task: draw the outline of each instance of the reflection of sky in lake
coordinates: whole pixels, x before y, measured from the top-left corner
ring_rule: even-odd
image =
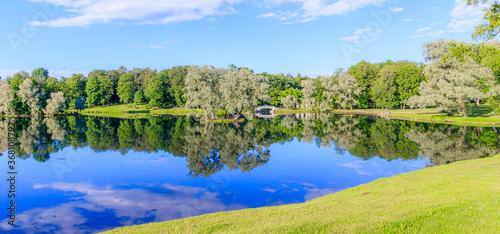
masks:
[[[190,175],[186,158],[172,156],[168,153],[138,153],[131,151],[124,156],[117,152],[95,152],[87,147],[76,149],[70,147],[53,154],[48,162],[44,163],[37,162],[32,159],[17,159],[17,225],[13,230],[7,223],[7,218],[1,221],[0,230],[11,232],[57,232],[61,233],[96,232],[121,226],[168,220],[222,211],[302,202],[377,179],[424,168],[429,159],[408,161],[394,160],[389,162],[383,159],[375,158],[364,161],[349,154],[340,155],[332,148],[318,148],[315,144],[303,143],[296,140],[283,144],[274,144],[269,147],[271,154],[270,162],[249,172],[223,170],[206,178],[202,176],[193,179]],[[6,172],[7,158],[5,153],[0,159],[1,172]],[[0,198],[0,206],[5,207],[9,202],[5,193]],[[1,180],[0,185],[1,190],[6,191],[8,185],[6,180]]]

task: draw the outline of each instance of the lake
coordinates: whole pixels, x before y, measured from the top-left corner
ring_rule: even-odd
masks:
[[[255,119],[241,123],[211,124],[206,125],[183,117],[164,116],[141,119],[119,119],[96,117],[68,116],[53,118],[32,118],[4,119],[0,121],[0,168],[4,178],[0,183],[0,205],[2,209],[0,231],[10,233],[52,232],[57,233],[93,233],[123,226],[170,220],[216,212],[303,202],[378,179],[457,161],[489,156],[498,153],[500,135],[496,128],[459,126],[384,119],[371,116],[349,116],[318,114],[300,114],[267,119]],[[15,171],[16,226],[12,227],[6,217],[10,203],[8,196],[10,172]],[[8,133],[15,134],[15,169],[8,168]]]

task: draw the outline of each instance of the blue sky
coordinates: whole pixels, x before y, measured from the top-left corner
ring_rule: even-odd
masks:
[[[225,68],[230,63],[253,69],[257,72],[302,74],[311,76],[331,74],[336,68],[346,68],[362,60],[373,62],[405,60],[422,61],[421,46],[423,42],[451,38],[470,42],[473,26],[481,22],[482,7],[474,8],[466,6],[463,0],[431,1],[351,0],[184,0],[1,0],[0,17],[0,52],[0,76],[5,77],[21,70],[31,71],[40,66],[49,70],[52,77],[69,76],[73,73],[87,73],[94,69],[115,69],[124,64],[128,69],[147,67],[160,70],[178,65],[212,65]]]

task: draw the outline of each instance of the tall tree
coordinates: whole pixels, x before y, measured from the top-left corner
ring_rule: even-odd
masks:
[[[52,115],[56,114],[65,108],[66,100],[66,99],[63,92],[61,91],[55,93],[51,93],[51,98],[47,101],[47,105],[44,109],[43,112],[48,115]]]
[[[14,99],[14,98],[11,88],[10,90],[10,85],[6,82],[2,80],[0,80],[0,94],[1,92],[0,99],[0,114],[3,115],[9,115],[14,113],[14,111],[12,107],[12,103]]]
[[[316,103],[316,101],[314,95],[316,91],[316,87],[314,84],[314,80],[310,79],[306,80],[304,80],[301,82],[302,88],[303,86],[302,92],[304,97],[303,98],[302,102],[305,107],[305,108],[310,109],[312,110],[314,107]]]
[[[17,94],[19,90],[19,86],[23,83],[24,80],[29,78],[29,74],[24,71],[20,71],[22,72],[15,73],[13,77],[7,79],[7,83],[8,83],[11,89],[14,96],[14,100],[12,102],[12,109],[18,114],[29,114],[29,108],[27,104],[23,103],[21,97]]]
[[[166,83],[168,78],[168,70],[161,70],[156,76],[151,78],[153,79],[149,82],[149,86],[146,90],[146,96],[149,100],[149,106],[153,107],[157,107],[166,106],[167,102],[167,87]]]
[[[420,96],[413,96],[407,102],[412,106],[418,106],[424,108],[427,106],[433,106],[437,105],[440,109],[447,109],[448,115],[451,115],[451,109],[455,107],[459,109],[460,114],[464,117],[467,117],[467,106],[470,101],[484,98],[493,95],[493,93],[483,93],[484,84],[495,85],[495,78],[491,69],[483,65],[477,63],[470,59],[463,63],[455,59],[448,59],[450,43],[456,43],[453,41],[448,41],[440,40],[436,42],[430,42],[424,43],[424,53],[426,60],[430,62],[425,68],[424,73],[431,79],[422,83],[420,87]],[[491,90],[499,90],[495,88]]]
[[[122,103],[129,103],[134,100],[133,99],[135,92],[135,88],[133,75],[125,73],[127,74],[121,74],[118,82],[118,86],[117,93]]]
[[[334,76],[330,77],[328,76],[324,76],[320,78],[321,82],[321,86],[323,89],[323,96],[326,98],[321,102],[320,107],[320,111],[323,112],[329,111],[331,108],[332,103],[335,101],[335,86],[338,81],[339,76]]]
[[[135,105],[139,105],[142,104],[143,100],[144,102],[144,96],[141,90],[137,90],[135,93],[134,98],[134,103]]]
[[[93,77],[89,77],[86,86],[85,91],[87,98],[86,97],[86,102],[87,106],[91,107],[95,107],[99,102],[101,100],[100,93],[100,85],[98,79],[98,77],[92,76]]]
[[[395,81],[398,89],[397,96],[399,100],[399,104],[403,110],[406,105],[406,100],[411,97],[418,94],[419,90],[420,83],[425,80],[425,76],[423,72],[423,66],[417,66],[417,64],[412,62],[400,62],[396,70],[396,74]]]
[[[173,67],[169,70],[168,74],[169,80],[169,96],[170,96],[175,99],[175,105],[179,106],[183,106],[186,102],[186,99],[183,97],[185,84],[185,78],[187,74],[188,70],[188,66],[176,66],[178,67]]]
[[[371,91],[371,95],[377,107],[382,107],[391,108],[395,106],[398,106],[399,102],[397,95],[398,88],[396,82],[396,76],[397,64],[389,64],[391,65],[386,65],[380,70],[378,79],[373,85]]]
[[[223,109],[223,99],[222,94],[219,89],[220,82],[223,80],[224,70],[210,66],[205,66],[201,67],[197,66],[190,66],[186,77],[185,84],[186,84],[184,97],[187,99],[186,106],[189,108],[200,108],[204,111],[205,119],[215,119],[217,111]]]
[[[67,98],[70,108],[75,109],[75,103],[78,97],[82,96],[83,98],[85,95],[85,88],[87,79],[81,74],[73,74],[72,77],[66,80],[66,90],[63,90]]]
[[[35,115],[36,116],[40,114],[41,110],[40,96],[38,88],[36,87],[30,79],[25,79],[21,85],[19,86],[19,90],[17,94],[17,95],[21,97],[22,102],[28,105],[31,115]]]
[[[269,86],[267,78],[261,75],[257,75],[250,70],[244,68],[239,70],[230,68],[224,72],[223,80],[220,84],[220,90],[222,93],[224,110],[230,114],[234,114],[234,119],[238,119],[243,112],[246,117],[251,117],[255,108],[258,104],[259,100],[268,100],[267,92],[269,88]]]
[[[342,108],[346,109],[348,104],[352,111],[353,106],[359,104],[359,102],[356,98],[356,96],[362,94],[362,91],[366,88],[360,86],[357,79],[353,76],[349,74],[345,74],[339,78],[338,83],[334,85],[333,90],[337,97],[336,103],[340,105]]]
[[[381,68],[381,64],[375,64],[364,61],[362,61],[348,69],[348,73],[356,78],[360,86],[364,88],[362,92],[357,99],[361,108],[369,108],[373,102],[371,94],[371,87],[377,79],[379,72]]]
[[[110,77],[106,75],[100,75],[98,79],[98,83],[100,84],[99,91],[100,96],[101,98],[100,103],[104,106],[106,102],[109,107],[110,103],[110,100],[113,95],[114,91],[113,87],[113,83]]]

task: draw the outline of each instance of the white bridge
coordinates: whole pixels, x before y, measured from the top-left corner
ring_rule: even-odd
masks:
[[[259,118],[263,119],[272,118],[276,117],[277,115],[274,114],[274,110],[278,109],[277,107],[268,105],[264,105],[266,106],[259,106],[255,108],[256,113],[256,117]],[[260,113],[264,110],[270,110],[269,114],[266,114]]]
[[[265,109],[268,109],[272,111],[270,112],[275,112],[273,111],[279,108],[276,108],[278,107],[267,105],[263,106],[259,106],[254,109],[257,111],[261,111]]]

